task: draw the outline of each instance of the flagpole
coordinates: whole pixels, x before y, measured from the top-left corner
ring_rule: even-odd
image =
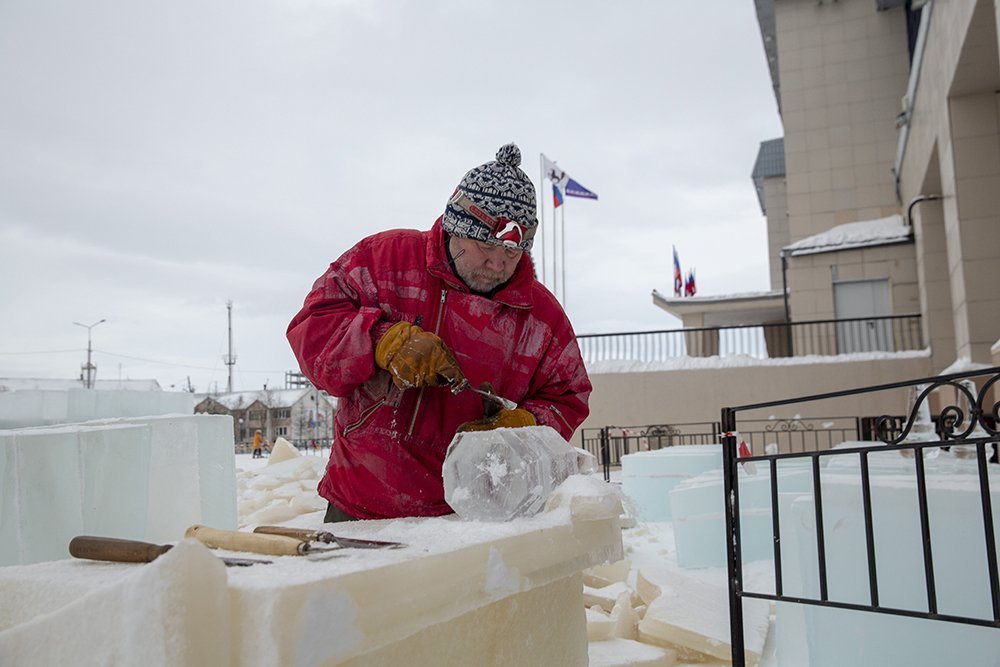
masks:
[[[544,156],[540,152],[540,164],[539,199],[539,229],[542,233],[539,237],[539,241],[541,256],[539,263],[539,268],[541,275],[541,281],[544,286],[545,280],[545,261],[544,254],[546,245],[543,241],[544,235],[544,176]]]
[[[565,219],[566,201],[564,200],[562,207],[562,246],[561,250],[562,254],[562,279],[563,301],[563,307],[565,310],[567,306],[566,287],[566,263],[565,259],[566,245],[566,234]]]
[[[555,201],[553,201],[552,232],[551,230],[552,238],[551,251],[552,255],[551,270],[552,275],[551,280],[552,293],[558,298],[558,288],[557,271],[558,267],[557,260],[558,236],[558,219],[559,207],[555,207]]]

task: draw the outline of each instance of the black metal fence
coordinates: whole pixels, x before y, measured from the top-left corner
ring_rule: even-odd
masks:
[[[883,419],[883,428],[895,433],[899,432],[903,417],[803,417],[742,420],[740,434],[752,454],[763,454],[769,451],[788,453],[830,449],[846,441],[873,441],[877,439],[877,421]],[[621,466],[622,457],[629,454],[680,445],[722,444],[722,432],[721,422],[666,423],[649,425],[609,426],[581,429],[581,447],[595,456],[603,468],[605,481],[610,480],[611,469]]]
[[[1000,402],[989,398],[1000,377],[1000,367],[759,404],[724,408],[721,415],[727,555],[732,656],[733,665],[744,666],[743,598],[753,598],[991,627],[1000,629],[1000,582],[988,467],[991,454],[995,457],[1000,435],[996,429]],[[975,459],[975,480],[979,490],[979,504],[968,507],[969,512],[981,513],[984,566],[987,572],[989,611],[985,616],[944,612],[938,603],[943,592],[935,572],[934,551],[942,546],[934,542],[930,519],[928,485],[925,458],[941,448],[960,448],[964,455]],[[740,456],[736,434],[744,435],[737,422],[739,412],[853,395],[907,389],[914,398],[912,410],[905,420],[888,417],[876,418],[873,427],[883,446],[861,446],[803,452]],[[871,457],[875,454],[894,450],[912,460],[916,500],[913,510],[918,512],[921,552],[913,554],[922,563],[925,603],[919,609],[884,602],[880,585],[873,515]],[[857,469],[863,517],[866,571],[856,573],[854,578],[867,575],[867,603],[832,598],[828,578],[828,531],[824,521],[824,500],[823,465],[830,465],[833,456],[852,465],[837,469],[841,475]],[[783,581],[781,524],[779,513],[778,466],[796,462],[811,475],[818,594],[785,594]],[[739,469],[741,465],[765,466],[769,474],[771,530],[774,570],[774,592],[750,591],[744,587],[742,555]],[[939,388],[953,392],[956,403],[943,408],[937,417],[937,434],[928,439],[926,398]],[[924,428],[922,438],[910,438]],[[969,381],[979,377],[978,388]]]
[[[582,356],[589,363],[614,360],[653,362],[684,356],[699,357],[744,355],[759,358],[774,358],[811,355],[829,356],[838,354],[877,351],[893,352],[918,350],[924,347],[919,313],[890,316],[806,321],[757,325],[746,325],[578,335]]]

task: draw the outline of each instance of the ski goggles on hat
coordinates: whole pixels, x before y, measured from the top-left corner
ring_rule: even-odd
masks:
[[[463,210],[487,226],[491,231],[490,240],[509,248],[520,249],[522,243],[531,239],[534,235],[535,229],[527,227],[506,217],[494,217],[490,215],[477,205],[461,190],[456,190],[450,200],[451,204]]]

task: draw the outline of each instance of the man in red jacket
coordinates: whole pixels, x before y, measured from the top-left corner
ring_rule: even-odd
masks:
[[[535,279],[529,251],[537,225],[534,185],[519,167],[521,158],[517,145],[507,144],[499,149],[495,160],[468,171],[430,231],[396,229],[365,238],[335,261],[316,282],[287,329],[287,337],[304,374],[318,387],[340,398],[330,458],[318,492],[331,503],[325,521],[443,515],[452,511],[445,501],[441,473],[447,447],[457,431],[548,424],[568,440],[587,415],[591,387],[570,322],[552,294]],[[517,410],[484,410],[482,400],[471,391],[457,391],[468,383],[477,388],[488,382],[496,393],[517,402]]]

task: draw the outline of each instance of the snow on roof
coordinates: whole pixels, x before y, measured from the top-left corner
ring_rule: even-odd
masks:
[[[966,356],[960,356],[950,365],[941,371],[938,375],[943,375],[979,371],[991,368],[990,364],[976,362],[972,362],[970,358]]]
[[[658,361],[649,362],[634,360],[604,360],[585,363],[589,374],[629,373],[683,370],[717,369],[762,366],[814,365],[877,360],[930,357],[930,349],[896,352],[870,352],[843,354],[831,356],[819,355],[810,355],[776,358],[759,358],[742,355],[702,357],[692,357],[684,356]]]
[[[679,296],[675,297],[665,295],[654,288],[653,293],[653,297],[672,304],[699,303],[732,301],[781,298],[784,293],[780,290],[760,291],[713,295],[686,297]]]
[[[296,388],[298,389],[260,390],[235,392],[216,395],[203,395],[203,397],[209,397],[231,410],[244,409],[256,401],[260,401],[271,408],[290,407],[313,389],[309,388]],[[328,401],[332,402],[336,399],[328,398]]]
[[[902,215],[897,214],[883,218],[838,225],[822,233],[805,238],[786,246],[783,250],[792,256],[821,253],[904,242],[911,240],[911,228],[903,223]]]
[[[61,391],[84,388],[82,380],[78,379],[24,378],[0,378],[0,391],[38,390]],[[160,385],[156,379],[143,379],[103,380],[97,379],[94,389],[101,390],[163,391]]]

